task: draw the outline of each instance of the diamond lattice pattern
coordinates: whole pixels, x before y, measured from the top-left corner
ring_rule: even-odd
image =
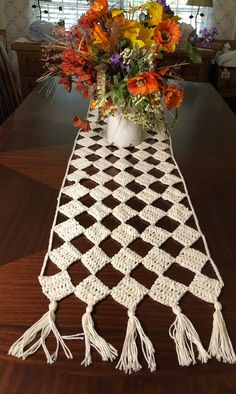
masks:
[[[54,236],[60,239],[60,245],[48,252],[48,263],[57,265],[58,273],[50,276],[40,276],[40,282],[44,292],[50,299],[59,300],[72,294],[88,304],[95,304],[110,294],[114,300],[129,309],[134,309],[146,294],[159,303],[170,306],[177,305],[182,296],[187,292],[191,292],[194,296],[209,302],[214,302],[220,293],[221,285],[217,279],[212,279],[200,272],[209,259],[207,252],[200,251],[194,246],[202,235],[194,218],[179,171],[172,156],[167,136],[150,133],[145,141],[135,148],[127,149],[109,146],[104,138],[97,132],[79,134],[65,185],[62,190],[62,198],[58,210],[60,218],[53,230]],[[189,286],[168,277],[169,268],[174,264],[193,273],[193,279]],[[153,283],[147,288],[131,275],[139,265],[153,273]],[[73,264],[83,264],[88,273],[86,278],[77,283],[73,283],[67,270]],[[108,265],[122,277],[114,287],[103,283],[102,274]],[[92,247],[82,254],[79,249],[80,236],[86,237]],[[94,219],[89,227],[80,224],[80,215],[87,214]],[[103,246],[109,242],[117,248],[110,247],[109,251]],[[116,226],[108,226],[111,215]],[[173,244],[178,246],[178,253],[173,253]],[[94,186],[89,188],[89,181],[92,181]],[[90,204],[86,205],[86,198],[90,199]],[[134,247],[138,242],[139,248]],[[163,226],[164,222],[170,225]],[[171,225],[175,224],[174,231]]]

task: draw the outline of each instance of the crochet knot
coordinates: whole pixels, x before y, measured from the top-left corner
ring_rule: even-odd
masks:
[[[88,305],[86,308],[86,313],[91,313],[93,309],[93,306],[92,305]]]
[[[128,310],[128,317],[133,317],[135,315],[135,311],[133,308],[132,310]]]
[[[216,301],[214,305],[216,310],[218,310],[218,311],[222,310],[222,306],[220,302]]]
[[[176,305],[172,307],[173,312],[177,315],[180,313],[181,313],[181,308],[177,305]]]
[[[56,302],[53,300],[52,300],[49,305],[49,311],[51,312],[55,312],[57,308],[57,302]]]

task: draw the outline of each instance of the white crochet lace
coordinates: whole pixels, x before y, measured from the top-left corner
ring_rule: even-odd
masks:
[[[57,211],[52,230],[48,250],[39,279],[43,292],[51,302],[57,302],[72,293],[88,305],[83,322],[85,339],[90,337],[91,343],[96,343],[104,339],[96,337],[90,314],[94,305],[109,295],[129,311],[129,321],[123,351],[118,366],[128,372],[135,371],[141,368],[135,355],[136,348],[132,336],[136,330],[145,346],[143,350],[150,369],[155,370],[154,350],[135,315],[135,311],[144,296],[148,296],[157,302],[172,308],[177,317],[170,334],[175,341],[179,361],[181,365],[188,365],[195,362],[193,350],[187,349],[178,337],[180,328],[187,330],[182,342],[189,341],[195,344],[200,354],[199,358],[204,362],[214,353],[214,349],[210,349],[208,355],[201,345],[200,340],[191,323],[181,312],[179,303],[184,294],[188,292],[203,300],[214,304],[219,312],[217,300],[223,286],[223,282],[213,261],[192,206],[184,181],[173,155],[168,136],[150,133],[145,141],[133,149],[116,148],[109,146],[104,138],[97,132],[79,133],[69,164],[67,172],[59,197]],[[116,286],[110,288],[97,278],[96,274],[109,264],[124,276]],[[178,265],[192,272],[194,278],[188,286],[168,277],[168,271],[173,264]],[[152,272],[157,276],[149,289],[132,277],[132,272],[139,265]],[[67,269],[73,264],[84,264],[88,272],[88,276],[80,282],[73,284]],[[109,257],[103,249],[103,241],[108,238],[115,240],[119,245],[119,250],[113,257]],[[84,235],[91,243],[91,248],[84,254],[73,244],[73,240]],[[94,218],[93,224],[85,229],[79,222],[79,215],[85,212]],[[144,258],[132,249],[132,244],[138,240],[141,245],[148,246],[148,252]],[[110,214],[120,223],[112,230],[108,229],[102,222]],[[200,272],[208,261],[217,275],[215,280]],[[108,344],[109,348],[100,351],[104,359],[113,359],[117,355],[115,349]],[[58,268],[58,273],[51,276],[45,276],[46,264],[55,264]],[[173,231],[169,231],[159,224],[163,218],[175,224]],[[133,217],[145,222],[145,229],[141,232],[134,226]],[[167,241],[176,243],[180,250],[177,256],[172,254]],[[52,248],[55,233],[63,241],[60,247]],[[86,188],[81,182],[86,179],[97,183],[92,189]],[[89,195],[94,202],[89,208],[84,203],[83,197]],[[83,364],[90,365],[91,359],[88,346]],[[115,199],[116,205],[112,210],[106,200],[110,196]],[[118,170],[115,176],[108,175],[110,166]],[[197,245],[198,240],[202,240],[204,251],[199,251]],[[64,220],[57,224],[57,213],[63,214]],[[117,186],[115,190],[108,188],[111,179]],[[162,192],[155,191],[155,183],[162,185]],[[62,196],[67,196],[69,201],[62,203]],[[134,192],[134,185],[139,185],[139,192]],[[87,168],[92,169],[93,175],[88,175]],[[131,167],[136,174],[135,176],[128,171]],[[133,200],[140,209],[134,209]],[[15,349],[10,353],[17,355]],[[236,361],[232,355],[231,362]]]

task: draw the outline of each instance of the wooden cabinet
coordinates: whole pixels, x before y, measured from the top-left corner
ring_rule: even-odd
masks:
[[[208,49],[199,49],[202,59],[202,63],[198,64],[192,63],[188,56],[186,52],[177,49],[174,54],[167,55],[164,59],[164,63],[167,65],[172,64],[184,62],[188,63],[188,64],[180,67],[178,71],[182,78],[187,81],[198,82],[208,82],[210,66],[213,59],[215,55],[215,51]]]
[[[43,67],[44,63],[42,60],[42,53],[43,45],[25,42],[15,41],[11,46],[12,50],[15,50],[17,54],[18,63],[20,80],[21,92],[23,99],[33,90],[37,83],[37,79],[44,73]]]
[[[19,41],[12,44],[12,49],[16,51],[18,60],[20,80],[22,94],[22,98],[25,98],[33,89],[36,85],[36,81],[44,72],[43,68],[42,53],[43,45]],[[204,82],[208,81],[209,70],[211,61],[215,53],[213,50],[200,50],[203,62],[200,64],[194,64],[190,61],[186,52],[178,50],[172,55],[168,55],[165,59],[165,65],[179,63],[185,61],[190,64],[181,67],[179,71],[180,75],[187,81]]]

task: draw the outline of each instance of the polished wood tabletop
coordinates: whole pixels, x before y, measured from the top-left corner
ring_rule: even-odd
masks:
[[[84,341],[70,341],[70,347],[75,358],[69,361],[62,352],[54,365],[48,365],[41,350],[25,361],[7,355],[8,349],[15,340],[47,311],[49,301],[41,292],[38,277],[47,248],[50,230],[55,212],[57,197],[76,134],[71,119],[76,114],[87,111],[88,103],[79,99],[77,93],[68,94],[60,87],[53,101],[34,91],[0,129],[0,394],[31,393],[133,394],[179,394],[232,394],[236,392],[236,366],[220,363],[213,359],[206,363],[184,368],[178,365],[174,344],[169,337],[168,330],[174,319],[171,309],[147,298],[138,306],[137,314],[145,331],[151,339],[156,350],[157,372],[150,373],[141,355],[140,360],[143,370],[128,376],[115,368],[115,363],[102,362],[99,355],[94,351],[92,365],[86,369],[80,365],[84,352]],[[186,182],[201,228],[207,239],[211,254],[226,284],[220,298],[226,323],[233,343],[236,349],[236,239],[236,117],[209,84],[185,83],[185,99],[177,122],[172,133],[174,153]],[[94,318],[97,330],[120,351],[125,334],[127,319],[126,310],[109,297],[96,307]],[[181,301],[181,306],[196,328],[206,349],[211,335],[213,306],[187,293]],[[81,333],[81,317],[84,312],[84,304],[69,297],[61,302],[57,314],[57,323],[62,333]],[[184,283],[189,283],[188,270],[172,272]],[[211,268],[207,265],[202,271],[212,276]],[[147,272],[146,284],[154,279]],[[143,271],[137,273],[137,277],[143,276]],[[119,273],[113,282],[119,281]]]

